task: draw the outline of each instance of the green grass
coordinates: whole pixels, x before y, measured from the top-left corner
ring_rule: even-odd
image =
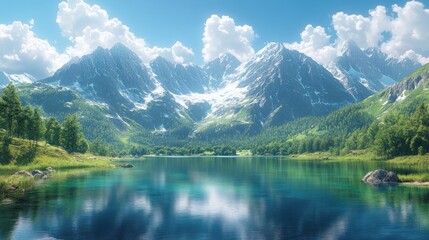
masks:
[[[398,174],[399,179],[403,182],[429,182],[429,173],[416,173],[414,174],[409,174],[405,175],[401,174]]]
[[[252,156],[252,154],[250,150],[238,150],[236,154],[238,156]]]
[[[423,73],[427,71],[429,71],[429,64],[426,64],[411,75],[410,76],[409,78],[415,77],[422,74]]]
[[[374,152],[367,150],[353,150],[346,154],[340,155],[335,155],[329,152],[320,152],[310,153],[296,154],[288,155],[288,157],[292,159],[303,160],[313,160],[334,161],[348,161],[353,160],[366,161],[381,160]]]
[[[16,171],[23,170],[29,171],[36,170],[45,171],[47,167],[53,167],[56,171],[52,175],[52,179],[58,179],[82,173],[91,170],[112,168],[114,167],[107,157],[100,157],[87,154],[69,154],[64,150],[58,147],[48,145],[40,142],[37,145],[27,140],[14,138],[9,146],[10,158],[8,164],[0,165],[0,199],[7,197],[19,196],[30,189],[33,188],[37,179],[30,177],[13,175]],[[19,187],[17,191],[12,192],[8,190],[13,184]]]
[[[393,164],[406,165],[410,166],[417,165],[428,165],[429,163],[429,155],[427,154],[425,155],[420,155],[408,156],[404,156],[396,157],[387,161],[388,163]]]

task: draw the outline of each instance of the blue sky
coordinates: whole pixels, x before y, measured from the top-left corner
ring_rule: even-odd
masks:
[[[123,1],[77,0],[49,1],[16,0],[3,3],[0,12],[0,26],[10,27],[15,20],[31,27],[28,31],[37,39],[46,40],[48,44],[42,43],[38,51],[47,49],[48,53],[38,58],[44,58],[45,71],[36,71],[35,75],[48,75],[70,58],[88,53],[97,45],[108,48],[114,41],[120,41],[135,51],[144,61],[148,61],[156,55],[161,55],[172,61],[181,63],[191,61],[201,64],[225,52],[229,52],[235,55],[241,60],[245,60],[269,42],[282,42],[295,49],[311,55],[312,48],[334,47],[332,44],[349,33],[336,31],[344,26],[350,27],[350,21],[358,21],[362,19],[349,16],[360,16],[370,20],[370,24],[380,26],[374,34],[388,36],[397,34],[389,24],[377,21],[386,15],[392,23],[397,19],[406,22],[394,11],[392,5],[396,4],[403,11],[419,11],[423,22],[429,14],[423,0],[417,6],[406,8],[408,1],[377,0],[367,1],[326,0],[322,1],[308,0],[268,0],[260,1],[238,0],[175,0],[133,0]],[[357,31],[360,25],[355,22],[353,28],[347,30],[355,41],[363,48],[373,45],[381,47],[391,55],[397,57],[404,55],[409,49],[414,51],[409,56],[427,57],[429,49],[420,46],[415,49],[405,46],[394,50],[393,43],[382,45],[385,40],[372,36],[365,36],[366,40],[361,38],[369,28]],[[22,62],[33,58],[9,52],[4,45],[0,47],[0,70],[21,71],[29,63],[23,63],[21,67],[12,67],[8,61]],[[230,34],[222,43],[222,37],[216,34],[209,36],[207,41],[202,40],[210,17],[214,28],[232,21],[237,28],[236,34]],[[85,14],[90,15],[92,10],[101,17],[97,20],[86,18],[78,19],[79,10],[59,13],[59,3],[65,4],[72,9],[74,4],[78,3],[87,7]],[[317,37],[311,39],[321,40],[316,47],[313,42],[308,44],[302,40],[300,34],[305,30]],[[115,18],[120,21],[121,26],[112,27],[111,22],[100,30],[98,25],[91,26],[92,20],[108,22]],[[377,6],[385,6],[385,12],[381,18],[372,17],[369,12],[377,8]],[[216,41],[218,36],[222,44],[229,47],[225,50],[218,46],[214,49],[208,47],[203,54],[203,49]],[[86,20],[91,28],[91,37],[84,36],[83,31]],[[99,44],[95,39],[94,32],[101,32]],[[63,17],[62,24],[56,20],[59,15]],[[56,63],[49,63],[49,58],[56,58]],[[118,31],[125,36],[113,37],[108,35],[118,35]],[[241,40],[234,41],[234,38],[244,38],[245,43]],[[333,16],[338,16],[337,22],[334,24]],[[330,61],[330,59],[323,59],[318,62]],[[109,16],[103,18],[103,11]],[[246,25],[251,28],[239,29]],[[310,23],[314,28],[306,28]],[[327,35],[328,44],[323,38]],[[347,15],[338,15],[342,11]],[[215,14],[219,19],[211,18]],[[423,32],[428,29],[416,29]],[[44,67],[40,64],[32,67]]]
[[[258,36],[254,45],[258,49],[268,42],[290,42],[299,40],[299,35],[307,24],[329,26],[333,14],[340,11],[357,14],[367,14],[369,9],[373,9],[378,5],[390,6],[395,3],[402,5],[407,1],[378,0],[362,1],[327,0],[320,2],[313,0],[266,0],[262,1],[236,0],[154,0],[127,0],[125,5],[124,1],[110,0],[104,1],[96,0],[85,0],[90,4],[98,4],[108,12],[111,17],[116,17],[129,27],[137,35],[146,39],[149,44],[164,46],[170,46],[178,40],[196,50],[202,48],[203,44],[201,40],[205,20],[213,14],[230,16],[240,25],[245,24],[252,25]],[[68,40],[61,35],[61,31],[55,21],[58,8],[58,1],[13,0],[3,4],[0,13],[0,23],[9,24],[15,21],[27,22],[34,18],[35,22],[34,30],[40,38],[47,39],[61,50],[70,44]]]

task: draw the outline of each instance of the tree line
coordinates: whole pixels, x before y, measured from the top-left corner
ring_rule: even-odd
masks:
[[[346,154],[353,150],[361,150],[368,149],[385,158],[392,158],[398,156],[424,154],[429,153],[429,109],[427,105],[423,103],[409,114],[404,114],[397,111],[393,111],[380,119],[373,119],[364,113],[347,109],[329,115],[324,121],[320,121],[315,135],[308,132],[303,136],[280,141],[275,141],[265,144],[258,144],[253,146],[251,150],[254,155],[283,155],[309,153],[321,151],[328,151],[336,155]]]
[[[10,142],[10,138],[14,137],[32,140],[35,147],[37,147],[37,142],[42,140],[51,145],[63,147],[68,153],[76,152],[85,153],[88,149],[89,146],[87,141],[81,131],[81,126],[78,121],[76,115],[67,115],[64,121],[60,124],[57,118],[51,117],[47,119],[42,118],[40,109],[22,105],[18,95],[16,87],[10,82],[2,91],[0,99],[0,127],[6,130],[6,133],[4,137],[4,143]]]

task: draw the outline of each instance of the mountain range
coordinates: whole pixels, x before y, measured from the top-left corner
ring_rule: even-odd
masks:
[[[108,141],[124,141],[118,139],[131,138],[136,134],[171,136],[184,139],[190,137],[210,140],[212,136],[227,136],[237,134],[256,134],[266,127],[277,126],[305,116],[325,115],[342,107],[360,101],[377,92],[399,81],[419,68],[422,65],[408,59],[404,60],[393,59],[375,48],[362,50],[351,41],[343,46],[340,56],[328,66],[322,66],[306,55],[286,48],[281,43],[270,43],[248,60],[242,63],[232,55],[226,54],[204,65],[172,63],[160,57],[145,65],[136,54],[122,44],[117,44],[110,49],[99,48],[90,54],[72,60],[59,69],[50,77],[36,81],[28,75],[10,75],[0,71],[0,86],[10,81],[27,84],[21,85],[20,92],[25,103],[41,107],[46,115],[53,115],[62,119],[66,113],[78,112],[86,134],[90,140],[97,138],[106,139],[108,134],[123,136]],[[97,123],[103,129],[105,134],[96,133]]]

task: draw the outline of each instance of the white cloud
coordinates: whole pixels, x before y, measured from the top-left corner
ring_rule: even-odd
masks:
[[[301,34],[301,42],[297,42],[286,44],[286,47],[300,51],[308,55],[320,63],[325,65],[335,58],[334,49],[338,48],[343,45],[346,41],[354,41],[359,47],[363,49],[371,47],[380,47],[382,51],[392,57],[400,59],[409,58],[418,61],[423,64],[429,62],[429,9],[426,9],[422,2],[414,1],[409,1],[402,8],[396,4],[392,6],[393,13],[389,14],[385,6],[378,6],[374,9],[369,11],[367,16],[339,12],[333,15],[332,20],[332,24],[334,28],[334,43],[330,43],[330,36],[326,33],[324,28],[319,26],[315,27],[308,25]],[[386,39],[385,36],[391,36]]]
[[[89,53],[98,47],[110,48],[116,43],[121,42],[135,52],[144,62],[148,62],[156,57],[160,55],[165,56],[171,61],[182,63],[192,61],[194,55],[192,49],[185,47],[181,42],[177,42],[170,48],[148,47],[144,39],[136,37],[134,33],[130,31],[129,27],[125,25],[117,18],[110,18],[107,12],[98,5],[90,5],[82,0],[70,0],[61,2],[58,6],[57,22],[64,36],[74,44],[66,49],[67,54],[71,56],[81,56]]]
[[[160,56],[166,59],[171,62],[184,63],[190,62],[193,60],[194,56],[193,50],[185,46],[180,42],[177,41],[171,48],[154,48],[154,51]]]
[[[361,15],[349,15],[342,12],[339,12],[333,15],[332,20],[334,28],[336,32],[337,38],[338,43],[342,43],[349,40],[355,41],[359,47],[364,48],[379,46],[378,45],[383,39],[382,33],[390,30],[390,18],[386,14],[386,8],[382,6],[378,6],[373,10],[369,10],[370,17],[365,17]]]
[[[241,61],[244,61],[251,57],[255,52],[252,47],[252,43],[256,36],[256,35],[252,27],[248,25],[241,25],[243,26],[236,25],[234,19],[227,16],[220,17],[216,15],[213,15],[206,20],[204,31],[203,40],[204,46],[202,52],[205,63],[208,62],[226,53],[232,54]]]
[[[37,78],[41,78],[46,77],[67,61],[68,57],[58,53],[54,47],[50,45],[48,41],[38,38],[32,29],[34,22],[32,19],[28,25],[19,21],[16,21],[9,25],[0,24],[0,69],[9,73],[21,73],[25,72],[32,75]]]
[[[423,3],[416,1],[411,1],[406,3],[404,7],[401,7],[396,4],[392,7],[397,16],[396,18],[392,20],[392,25],[391,30],[392,38],[388,41],[382,44],[382,50],[395,57],[401,57],[414,55],[422,63],[427,63],[429,52],[429,9],[425,9]]]
[[[305,29],[301,34],[301,42],[296,42],[289,44],[285,44],[285,47],[296,50],[305,54],[309,56],[321,64],[327,65],[334,60],[337,56],[337,52],[335,48],[330,43],[330,36],[326,33],[324,28],[320,26],[313,27],[312,25],[307,25]]]
[[[405,53],[400,56],[399,55],[399,59],[405,59],[407,58],[418,62],[422,64],[424,64],[429,63],[429,58],[427,57],[422,56],[422,55],[417,53],[413,50],[409,50],[405,52]]]

